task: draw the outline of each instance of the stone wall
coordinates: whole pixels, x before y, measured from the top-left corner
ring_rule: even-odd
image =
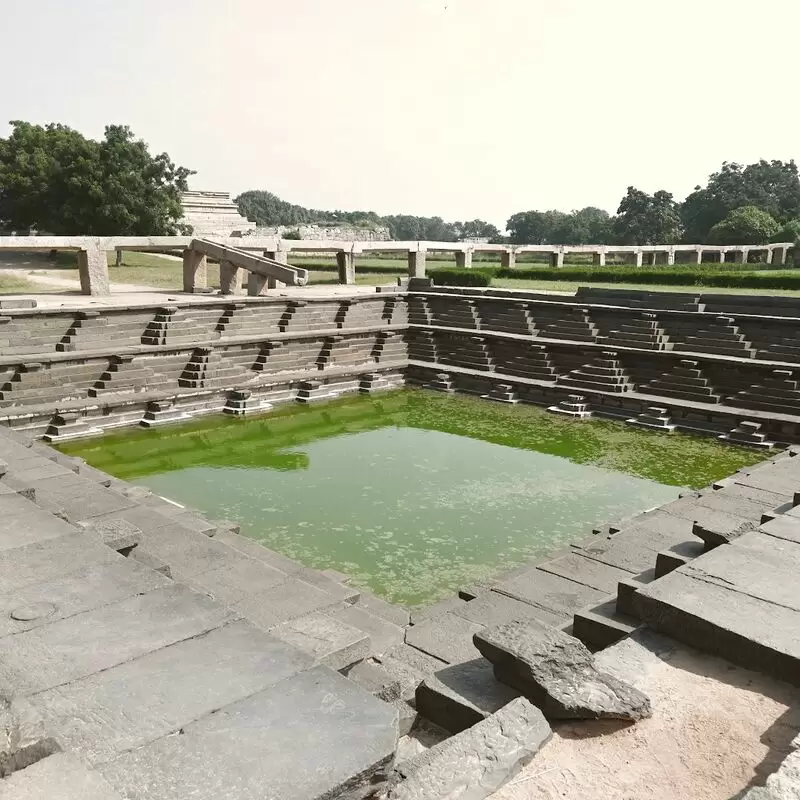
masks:
[[[299,224],[268,227],[254,227],[252,235],[263,237],[283,239],[298,234],[300,239],[304,240],[321,241],[329,240],[338,242],[363,241],[367,242],[382,241],[391,241],[391,235],[388,227],[365,228],[346,225],[340,226],[330,226],[315,224]]]

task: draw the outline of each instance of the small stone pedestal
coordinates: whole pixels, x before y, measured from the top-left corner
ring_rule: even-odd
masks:
[[[752,422],[744,421],[728,433],[718,436],[720,440],[727,441],[734,444],[744,445],[764,449],[771,449],[775,447],[775,442],[766,440],[766,434],[760,432],[761,424]]]
[[[359,392],[363,394],[370,394],[391,389],[391,385],[384,376],[378,373],[369,373],[360,376],[359,383]]]
[[[548,411],[571,417],[578,419],[586,419],[591,417],[593,412],[589,409],[584,396],[580,395],[569,395],[567,399],[562,401],[557,405],[548,407]]]
[[[453,387],[453,383],[449,374],[447,373],[439,373],[427,384],[427,388],[438,391],[449,393],[453,393],[455,390]]]
[[[512,404],[516,404],[520,401],[516,398],[516,394],[513,386],[509,384],[497,384],[493,386],[488,394],[482,396],[483,399]]]
[[[253,398],[251,392],[247,390],[233,390],[229,392],[223,411],[224,413],[236,416],[243,416],[259,412],[262,413],[272,410],[273,405],[266,401],[259,401]]]
[[[153,427],[159,425],[183,421],[191,419],[190,415],[178,409],[172,401],[152,401],[148,403],[144,416],[140,422],[140,424],[146,427]]]
[[[662,431],[668,433],[673,433],[677,427],[672,421],[671,417],[667,408],[659,407],[648,407],[645,412],[641,413],[637,417],[626,420],[627,424],[650,429]]]
[[[103,434],[102,429],[89,423],[77,412],[56,412],[44,434],[43,439],[50,443],[63,442],[78,438],[84,438]]]
[[[312,380],[300,382],[296,399],[300,403],[309,403],[321,400],[334,399],[340,395],[336,392],[330,391],[330,388],[319,381]]]

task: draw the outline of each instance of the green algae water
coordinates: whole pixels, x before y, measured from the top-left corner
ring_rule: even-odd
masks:
[[[356,397],[311,407],[293,405],[255,419],[235,419],[219,416],[171,428],[126,431],[62,446],[62,451],[85,458],[92,465],[206,514],[239,522],[243,533],[311,567],[337,569],[390,601],[410,605],[426,604],[452,594],[457,588],[551,552],[588,533],[593,525],[627,516],[673,499],[683,487],[701,487],[759,459],[758,452],[720,443],[710,438],[650,432],[600,420],[577,421],[548,413],[536,407],[493,403],[470,397],[406,389],[374,398]]]

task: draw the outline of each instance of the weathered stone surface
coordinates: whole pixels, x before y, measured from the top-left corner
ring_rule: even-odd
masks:
[[[92,564],[109,563],[120,559],[119,555],[110,549],[78,532],[71,534],[7,550],[0,549],[0,585],[6,593],[12,593],[28,585],[48,581]]]
[[[354,681],[378,698],[387,702],[391,702],[400,699],[402,688],[400,679],[396,676],[391,674],[387,669],[373,659],[366,659],[352,666],[346,673],[348,678]]]
[[[55,740],[47,735],[41,718],[31,704],[24,698],[12,698],[0,697],[0,778],[27,767],[45,757],[61,750]]]
[[[543,710],[546,716],[558,719],[585,718],[613,718],[627,720],[637,720],[651,715],[649,699],[632,687],[596,669],[591,652],[577,639],[536,620],[514,621],[475,634],[475,644],[483,655],[493,663],[498,679],[517,689]]]
[[[714,547],[728,543],[758,526],[760,522],[760,515],[749,518],[740,517],[713,509],[698,508],[695,520],[693,524],[692,533],[704,541],[710,547]]]
[[[93,764],[108,761],[122,752],[147,744],[231,703],[236,702],[315,665],[312,657],[240,620],[205,634],[150,653],[78,681],[37,694],[31,700],[41,714],[48,728],[62,745]]]
[[[531,568],[518,575],[498,582],[494,589],[517,599],[540,607],[555,614],[570,615],[581,608],[601,602],[605,597],[604,593],[566,578],[546,572],[537,568]]]
[[[317,660],[338,671],[368,656],[370,649],[369,635],[337,619],[321,614],[314,613],[292,620],[274,628],[273,634],[284,641],[303,651],[312,655]]]
[[[128,521],[121,519],[109,519],[78,523],[89,534],[97,537],[107,546],[118,552],[136,547],[141,540],[142,533],[140,529]]]
[[[0,637],[26,630],[118,601],[135,594],[143,593],[169,584],[164,577],[135,562],[116,556],[114,561],[106,564],[91,564],[68,574],[34,584],[12,593],[0,595]]]
[[[401,685],[401,697],[406,700],[413,700],[416,688],[422,680],[445,666],[445,662],[407,644],[401,644],[386,653],[380,654],[375,658],[389,673],[397,678]]]
[[[108,781],[124,797],[152,800],[262,800],[269,796],[286,800],[312,800],[339,797],[362,797],[356,791],[384,773],[392,760],[397,741],[397,712],[394,707],[375,698],[344,677],[321,665],[276,684],[250,697],[183,727],[181,735],[165,737],[126,753],[99,768]]]
[[[0,685],[15,693],[30,694],[79,679],[187,638],[199,635],[234,619],[237,615],[206,597],[179,585],[170,585],[18,634],[0,639]]]
[[[5,800],[123,800],[99,773],[91,770],[72,754],[66,753],[57,753],[41,760],[31,766],[0,781],[0,799]]]
[[[452,733],[457,733],[479,722],[487,716],[497,711],[520,694],[497,680],[491,664],[482,657],[471,661],[446,667],[423,681],[416,690],[416,708],[424,717]]]
[[[458,663],[474,659],[478,656],[472,641],[472,635],[484,627],[448,612],[411,627],[406,632],[406,643],[449,664]]]
[[[552,731],[540,711],[523,698],[517,698],[496,713],[468,729],[448,739],[413,759],[400,765],[395,776],[397,782],[387,794],[390,800],[483,800],[499,789],[524,767],[550,739]]]
[[[492,591],[484,591],[472,600],[464,603],[451,613],[480,625],[491,626],[514,620],[524,619],[530,617],[535,618],[557,627],[569,622],[570,618],[567,614],[560,615],[511,597],[507,595]]]

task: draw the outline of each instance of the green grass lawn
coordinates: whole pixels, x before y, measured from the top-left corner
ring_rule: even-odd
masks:
[[[8,275],[4,275],[0,271],[0,293],[35,293],[41,291],[41,287],[27,279]]]

